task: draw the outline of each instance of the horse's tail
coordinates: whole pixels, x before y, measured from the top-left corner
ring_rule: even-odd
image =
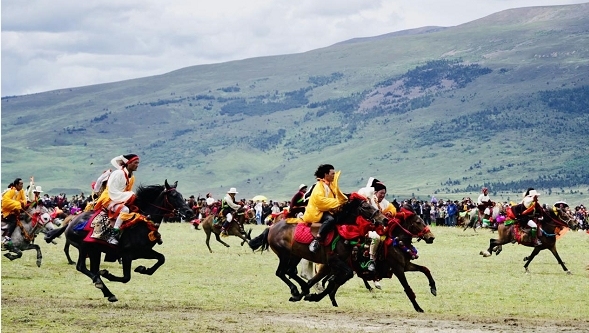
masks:
[[[62,227],[48,231],[45,236],[44,239],[47,243],[51,243],[54,239],[62,235],[66,229],[67,227],[67,225],[62,226]]]
[[[268,236],[270,228],[266,228],[260,235],[254,238],[248,242],[248,243],[251,249],[255,251],[259,249],[262,251],[267,250],[269,246],[268,240]]]

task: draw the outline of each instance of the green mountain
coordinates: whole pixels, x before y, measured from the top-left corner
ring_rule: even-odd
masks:
[[[88,191],[89,186],[117,154],[136,153],[142,158],[137,181],[148,184],[179,180],[179,188],[185,195],[211,192],[218,198],[230,187],[237,187],[241,198],[261,194],[277,199],[289,199],[301,183],[314,183],[313,173],[320,163],[330,163],[343,171],[339,184],[346,192],[358,189],[372,176],[387,184],[389,197],[451,197],[476,196],[483,183],[491,188],[491,194],[514,200],[530,185],[550,196],[579,199],[589,192],[589,158],[587,154],[589,110],[589,4],[537,7],[508,10],[456,27],[427,27],[368,38],[358,38],[304,53],[250,59],[184,68],[162,75],[126,81],[2,98],[2,186],[19,176],[25,179],[32,175],[50,193]]]

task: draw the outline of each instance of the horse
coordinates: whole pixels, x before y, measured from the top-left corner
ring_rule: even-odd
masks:
[[[512,242],[516,242],[525,246],[534,248],[530,256],[524,258],[525,263],[524,267],[526,273],[529,273],[528,266],[534,258],[541,250],[549,249],[563,269],[567,274],[571,274],[560,257],[556,249],[556,237],[562,229],[567,228],[575,229],[578,222],[567,210],[555,207],[551,209],[545,209],[537,203],[536,210],[540,212],[541,216],[540,228],[538,228],[538,237],[541,241],[541,245],[535,246],[533,240],[523,235],[525,231],[521,229],[517,221],[509,225],[501,224],[498,227],[498,239],[490,239],[488,249],[479,253],[484,257],[489,257],[494,251],[498,256],[502,249],[502,245]]]
[[[36,265],[40,268],[42,261],[42,253],[39,245],[33,243],[37,235],[41,232],[46,233],[50,230],[56,229],[50,216],[49,211],[46,207],[42,207],[38,208],[30,207],[22,214],[20,214],[19,218],[16,222],[17,226],[14,231],[11,237],[11,244],[1,249],[8,252],[3,255],[11,261],[22,257],[22,251],[31,250],[36,250],[37,254]],[[5,223],[3,220],[3,230]]]
[[[320,299],[308,298],[311,287],[322,279],[317,279],[317,275],[307,282],[297,275],[297,265],[303,258],[316,263],[325,264],[333,273],[334,278],[324,293],[332,290],[348,281],[353,275],[353,271],[346,262],[351,257],[351,248],[342,237],[336,236],[331,244],[323,244],[316,253],[310,251],[307,244],[297,243],[294,239],[295,230],[297,227],[297,223],[288,223],[284,218],[268,228],[261,234],[248,243],[253,250],[271,248],[279,259],[279,264],[275,274],[289,287],[291,294],[290,301],[299,301],[304,298],[309,301],[319,301]],[[365,198],[352,192],[347,203],[342,206],[340,211],[334,214],[338,224],[355,225],[358,217],[363,217],[370,225],[387,224],[389,219],[377,209],[367,202]],[[310,227],[315,234],[321,225],[314,222]],[[301,292],[299,292],[297,286],[289,280],[294,279],[301,287]]]
[[[244,228],[244,223],[246,223],[247,216],[246,212],[246,208],[242,207],[235,213],[236,218],[229,226],[227,230],[227,234],[239,237],[242,241],[242,246],[251,239],[252,228],[247,233]],[[206,244],[211,254],[212,250],[209,245],[211,233],[215,233],[215,239],[226,247],[230,247],[230,245],[221,240],[220,236],[221,230],[220,226],[214,226],[214,220],[215,216],[211,214],[202,220],[200,224],[202,228],[206,235]]]
[[[427,267],[416,264],[410,261],[417,258],[417,252],[411,243],[413,238],[419,240],[423,239],[428,244],[432,244],[435,238],[429,227],[425,223],[422,218],[417,215],[410,204],[403,204],[396,216],[388,224],[385,230],[385,240],[380,243],[375,262],[376,269],[371,272],[361,266],[364,261],[363,254],[364,250],[362,244],[352,251],[353,255],[350,263],[352,268],[363,281],[366,288],[371,291],[368,281],[373,280],[377,281],[383,278],[392,278],[393,275],[397,277],[414,308],[418,312],[424,312],[416,301],[416,297],[405,276],[405,272],[412,271],[418,271],[424,274],[428,280],[432,295],[437,296],[436,284],[430,271]],[[316,276],[310,280],[309,284],[316,280],[323,279],[323,283],[334,277],[321,269]],[[337,306],[335,295],[337,291],[337,287],[328,293],[333,306]],[[307,296],[309,298],[320,299],[326,296],[319,294]]]
[[[467,211],[465,216],[463,219],[467,221],[464,224],[463,231],[467,230],[470,226],[476,232],[477,227],[481,226],[495,230],[497,226],[484,226],[479,219],[478,212],[479,212],[477,206]],[[494,222],[498,216],[505,212],[503,204],[499,202],[496,202],[491,209],[491,218]]]
[[[95,287],[101,290],[105,298],[112,302],[119,301],[116,297],[107,287],[101,276],[111,281],[127,283],[131,278],[131,262],[136,259],[154,259],[158,261],[150,268],[139,266],[133,271],[151,276],[165,261],[165,256],[153,249],[156,243],[161,243],[161,239],[157,230],[164,217],[177,213],[190,220],[194,214],[180,193],[176,191],[177,181],[171,187],[166,180],[164,185],[139,186],[136,192],[136,197],[134,204],[137,208],[137,212],[146,218],[123,231],[120,237],[119,243],[116,248],[102,241],[92,242],[86,242],[85,238],[93,231],[83,227],[96,212],[87,212],[77,215],[65,226],[48,233],[45,239],[48,243],[65,232],[66,238],[72,245],[78,248],[79,252],[76,269],[91,279]],[[123,270],[123,276],[119,277],[112,274],[107,270],[100,270],[101,255],[103,251],[108,257],[116,259],[120,258]],[[86,258],[90,258],[90,270],[86,265]]]

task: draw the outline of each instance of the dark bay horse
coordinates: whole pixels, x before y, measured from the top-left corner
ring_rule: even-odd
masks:
[[[159,235],[154,229],[158,228],[163,218],[172,214],[178,213],[187,219],[191,219],[194,214],[180,193],[176,191],[177,182],[171,187],[166,180],[164,185],[139,186],[136,192],[136,199],[134,203],[138,209],[138,213],[149,218],[149,221],[136,223],[121,234],[118,246],[116,248],[104,242],[85,242],[84,240],[89,233],[86,229],[80,228],[92,216],[94,212],[86,212],[76,216],[67,226],[48,233],[45,239],[48,243],[65,232],[68,241],[79,250],[79,254],[76,269],[91,278],[96,288],[100,289],[105,297],[111,302],[117,301],[116,297],[106,286],[100,276],[112,281],[127,283],[131,278],[131,262],[136,259],[153,259],[158,261],[150,269],[140,265],[134,271],[143,274],[152,275],[165,261],[165,256],[153,249],[156,243],[161,242]],[[101,253],[105,252],[108,256],[121,259],[123,271],[123,277],[116,276],[105,270],[100,270]],[[90,258],[90,270],[86,265],[86,258]]]
[[[290,301],[298,301],[310,294],[310,288],[322,279],[315,277],[307,282],[298,275],[297,266],[302,258],[317,263],[325,264],[325,269],[332,273],[333,278],[325,292],[332,291],[328,288],[338,288],[353,277],[353,271],[349,266],[347,262],[351,254],[352,250],[345,240],[339,236],[329,245],[323,246],[315,253],[310,251],[307,244],[301,244],[294,241],[294,232],[297,224],[288,223],[283,219],[268,228],[260,235],[248,242],[253,250],[270,247],[279,259],[279,264],[275,274],[290,288],[291,296]],[[374,225],[382,224],[387,225],[388,218],[375,208],[363,197],[353,192],[349,197],[349,200],[335,216],[339,224],[355,224],[358,216],[362,217]],[[318,231],[320,223],[313,223],[312,228],[314,235]],[[289,280],[294,279],[300,286],[303,291],[299,292],[297,286]],[[304,299],[312,301],[319,301],[319,298]]]
[[[3,255],[11,261],[22,257],[22,251],[31,250],[36,250],[37,254],[36,263],[37,267],[40,267],[42,262],[42,253],[39,245],[33,243],[37,235],[41,232],[45,233],[55,228],[50,217],[49,210],[43,206],[39,208],[29,208],[22,214],[20,216],[17,222],[17,226],[14,231],[11,237],[11,245],[1,250],[8,252]]]
[[[412,271],[419,271],[427,277],[431,293],[436,297],[437,291],[435,282],[428,268],[411,262],[412,258],[412,239],[423,240],[428,244],[432,244],[435,237],[423,220],[416,214],[411,205],[405,204],[400,207],[396,216],[390,221],[385,229],[386,238],[381,243],[377,252],[376,261],[376,270],[371,272],[360,266],[364,259],[359,258],[365,250],[360,246],[354,252],[350,262],[351,266],[358,276],[363,279],[367,289],[372,290],[367,281],[396,276],[403,287],[406,294],[417,312],[424,312],[416,301],[416,297],[405,276],[405,272]],[[309,283],[321,279],[325,282],[334,277],[327,271],[320,270],[317,274]],[[338,306],[335,297],[337,288],[328,293],[333,305]],[[322,299],[325,295],[319,294],[306,296],[307,300]]]
[[[244,228],[244,223],[246,223],[249,217],[246,213],[246,209],[242,206],[235,214],[236,218],[232,222],[227,230],[228,235],[238,236],[242,241],[242,246],[251,239],[251,234],[252,228],[247,233]],[[209,243],[212,232],[215,236],[216,240],[222,244],[226,247],[230,247],[230,245],[221,240],[220,236],[221,228],[214,225],[214,215],[210,215],[204,218],[200,224],[202,228],[206,235],[206,244],[211,254],[212,252]]]
[[[525,246],[535,247],[529,257],[523,258],[526,262],[524,267],[527,274],[529,271],[528,266],[537,254],[542,250],[549,249],[563,269],[567,274],[571,274],[560,257],[556,249],[556,237],[561,229],[568,228],[575,229],[578,225],[576,220],[567,210],[555,207],[551,209],[544,209],[537,203],[536,211],[539,211],[541,216],[537,224],[542,226],[538,231],[538,237],[542,244],[538,246],[534,246],[533,240],[529,238],[519,225],[517,221],[509,225],[499,224],[498,229],[498,239],[490,239],[490,245],[488,249],[479,253],[484,257],[489,257],[494,252],[498,255],[502,250],[502,245],[512,242],[516,242]]]

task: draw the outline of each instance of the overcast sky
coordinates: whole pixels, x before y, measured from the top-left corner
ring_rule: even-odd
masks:
[[[217,63],[260,56],[297,53],[327,46],[352,38],[375,36],[401,30],[426,26],[456,26],[510,8],[550,5],[560,5],[588,2],[568,0],[270,0],[23,0],[1,0],[1,96],[19,95],[155,75],[193,65]]]

